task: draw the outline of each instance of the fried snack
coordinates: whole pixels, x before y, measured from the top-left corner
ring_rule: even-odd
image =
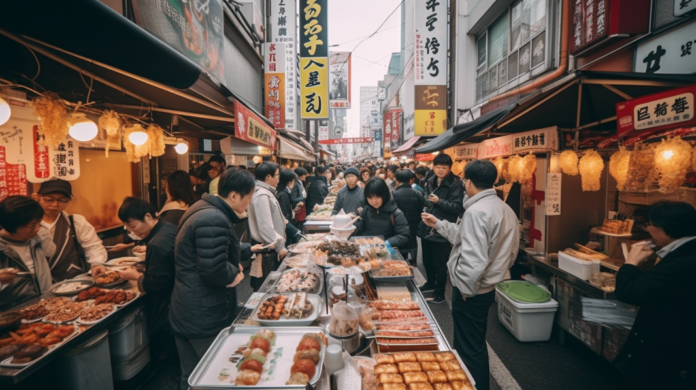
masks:
[[[410,352],[399,352],[393,354],[394,360],[396,363],[405,362],[417,362],[416,358],[414,354]]]
[[[386,338],[377,338],[377,342],[380,344],[436,344],[439,342],[434,338],[412,338],[408,339]]]
[[[121,278],[120,273],[116,271],[111,271],[101,274],[94,279],[97,284],[104,285],[110,284],[120,280]]]
[[[418,363],[410,362],[402,362],[398,363],[398,369],[401,374],[408,372],[419,372],[421,371],[421,367]]]
[[[408,372],[403,374],[404,383],[409,384],[417,382],[428,382],[428,378],[424,372]]]
[[[442,370],[444,371],[461,370],[461,368],[459,364],[456,360],[449,360],[447,361],[443,361],[439,363]]]
[[[439,371],[426,371],[425,373],[427,376],[429,382],[432,383],[444,383],[448,382],[447,376],[446,376],[445,372],[441,371],[437,370]]]
[[[435,354],[435,356],[438,362],[442,362],[452,360],[456,360],[456,359],[453,353],[449,352],[443,352]]]
[[[374,372],[376,375],[385,374],[398,374],[399,370],[395,364],[377,364],[374,368]]]
[[[452,386],[454,390],[472,390],[475,388],[471,385],[470,381],[466,380],[467,381],[454,381],[450,383]]]
[[[239,371],[245,370],[249,370],[257,372],[260,374],[263,370],[263,363],[262,365],[259,361],[252,359],[247,359],[249,360],[244,360],[239,367]]]
[[[447,378],[450,382],[455,381],[463,381],[467,379],[467,377],[463,370],[454,370],[450,371],[446,371],[445,373]]]
[[[377,386],[377,390],[406,390],[406,385],[402,383],[385,383]]]
[[[252,386],[257,384],[260,379],[261,374],[255,371],[249,370],[243,370],[238,372],[237,376],[236,376],[234,384],[237,386]]]
[[[425,317],[424,313],[420,310],[381,310],[380,313],[382,319],[388,319],[397,318],[404,319],[416,317]]]
[[[374,355],[374,358],[378,365],[379,364],[391,364],[395,363],[394,357],[392,355],[380,354],[376,354],[378,355]]]
[[[437,360],[436,359],[433,353],[429,352],[415,352],[415,355],[418,362],[434,362]]]
[[[46,309],[44,306],[39,303],[28,307],[24,309],[20,310],[20,315],[23,320],[30,321],[36,320],[40,318],[44,317],[50,313],[50,310]]]
[[[95,286],[90,288],[86,290],[81,291],[77,296],[76,301],[78,302],[87,301],[85,300],[95,299],[102,295],[106,294],[106,290],[103,290],[98,287]]]
[[[315,375],[316,371],[316,367],[315,363],[310,360],[306,359],[300,359],[292,365],[291,370],[291,376],[299,372],[303,373],[307,375],[307,377],[311,378]]]
[[[38,345],[30,345],[14,353],[14,358],[11,363],[14,364],[21,364],[30,362],[43,355],[48,351],[46,347]]]
[[[317,350],[302,350],[304,351],[299,351],[294,355],[293,362],[297,362],[298,360],[305,359],[313,361],[315,364],[318,363],[320,357],[319,355],[319,351]]]
[[[251,341],[251,342],[248,348],[252,349],[252,350],[257,348],[262,350],[266,353],[270,352],[271,346],[269,341],[268,340],[261,337],[258,337]]]
[[[301,372],[298,372],[294,374],[290,376],[290,379],[284,384],[289,385],[301,385],[306,386],[310,379],[307,375]]]
[[[401,375],[397,374],[381,374],[377,376],[377,383],[403,383],[404,379]]]
[[[80,319],[82,321],[89,322],[98,321],[112,313],[115,307],[111,304],[100,304],[86,310],[81,314]]]
[[[45,321],[58,322],[66,322],[71,321],[79,317],[85,309],[85,303],[74,303],[68,304],[60,308],[52,310],[50,314],[45,317]]]
[[[416,382],[414,383],[410,383],[409,386],[409,390],[433,390],[433,388],[430,383],[420,382]]]
[[[319,351],[322,349],[318,341],[312,338],[306,338],[301,341],[298,345],[295,351],[314,350]]]
[[[1,348],[0,349],[0,361],[2,361],[15,354],[26,347],[26,345],[24,344],[16,344],[12,345],[8,345]]]
[[[435,390],[454,390],[451,384],[447,383],[436,383],[433,385],[434,389]]]
[[[416,310],[420,309],[419,303],[415,301],[405,302],[401,302],[382,300],[370,302],[370,306],[380,310]]]
[[[390,324],[379,324],[375,326],[380,331],[408,331],[427,330],[431,329],[430,325],[426,323],[416,323],[394,324]]]
[[[425,362],[425,361],[420,363],[421,367],[422,367],[422,371],[430,371],[441,370],[441,366],[439,363],[435,362]]]

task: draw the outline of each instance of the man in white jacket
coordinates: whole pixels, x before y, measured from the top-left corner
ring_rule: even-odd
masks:
[[[466,193],[463,204],[465,211],[461,224],[456,224],[439,220],[430,214],[422,213],[422,219],[426,225],[433,228],[454,245],[447,264],[453,286],[452,311],[454,322],[454,346],[474,377],[477,389],[485,390],[489,389],[489,361],[485,337],[487,328],[488,311],[494,301],[496,284],[510,277],[509,270],[513,265],[519,249],[519,222],[513,210],[498,197],[493,186],[497,178],[497,168],[488,160],[477,160],[466,165],[464,182]]]

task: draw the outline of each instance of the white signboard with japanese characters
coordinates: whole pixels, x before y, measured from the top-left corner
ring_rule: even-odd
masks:
[[[453,155],[453,159],[457,160],[461,160],[466,159],[466,160],[473,159],[478,159],[478,152],[479,144],[467,144],[469,145],[457,146],[452,148]]]
[[[635,106],[633,114],[635,130],[640,130],[665,125],[671,123],[676,124],[689,121],[694,118],[694,95],[691,93],[684,93],[670,98],[669,102],[665,99],[659,99]]]
[[[416,26],[415,49],[415,85],[446,85],[447,81],[448,22],[448,1],[442,0],[416,0]]]
[[[554,216],[561,215],[561,197],[562,173],[548,173],[547,178],[545,199],[546,209],[546,216]]]
[[[554,151],[558,150],[558,133],[556,127],[548,127],[550,128],[545,128],[512,135],[513,141],[513,149],[512,153],[519,153],[527,151],[542,150],[549,150]]]
[[[299,125],[295,111],[297,102],[296,100],[298,84],[297,67],[297,60],[296,53],[298,49],[296,33],[297,25],[297,4],[296,0],[271,0],[269,23],[271,38],[269,42],[278,43],[284,43],[285,59],[284,57],[285,77],[285,91],[284,95],[285,99],[285,128],[290,129],[298,128]]]
[[[674,0],[674,16],[680,16],[692,11],[696,10],[696,0]]]
[[[696,20],[690,23],[677,28],[640,43],[637,47],[634,59],[634,71],[642,73],[679,74],[691,74],[696,72]],[[695,4],[696,0],[692,0]]]

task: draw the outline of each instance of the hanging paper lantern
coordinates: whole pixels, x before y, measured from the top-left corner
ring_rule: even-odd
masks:
[[[466,162],[462,161],[454,161],[452,167],[452,171],[456,176],[463,177],[464,169],[465,164],[466,166]]]
[[[515,182],[520,182],[520,177],[522,176],[521,171],[523,168],[523,161],[521,156],[514,155],[508,158],[508,164],[507,171],[510,178],[510,181]]]
[[[527,182],[523,184],[522,185],[522,197],[525,208],[531,208],[533,201],[532,196],[534,188],[533,187],[531,183],[532,182]]]
[[[115,111],[111,110],[106,110],[98,120],[99,127],[103,128],[106,134],[106,139],[105,154],[107,158],[108,156],[110,147],[115,146],[120,147],[121,137],[121,120],[119,116]]]
[[[144,133],[147,135],[146,139],[148,139],[147,131],[139,124],[135,124],[125,128],[124,131],[124,145],[127,153],[127,157],[129,162],[140,162],[140,158],[147,156],[149,152],[149,144],[147,141],[139,145],[135,145],[131,140],[131,136],[134,133]]]
[[[621,146],[619,151],[615,152],[610,158],[609,172],[612,176],[617,182],[617,188],[620,190],[624,190],[627,179],[629,167],[629,163],[631,155],[631,152],[626,150],[625,146]]]
[[[682,140],[680,136],[666,140],[664,138],[661,143],[655,147],[655,152],[654,156],[656,169],[659,171],[660,175],[659,183],[660,187],[660,192],[668,192],[679,187],[684,183],[687,172],[692,163],[692,149],[689,143]]]
[[[521,161],[521,165],[519,173],[520,174],[519,181],[521,183],[531,183],[533,176],[536,171],[537,167],[537,160],[535,154],[530,153],[523,157]]]
[[[68,123],[66,119],[67,115],[66,107],[60,101],[58,96],[47,93],[43,96],[38,97],[33,100],[34,114],[40,119],[39,132],[44,138],[41,142],[50,148],[66,141],[69,129]]]
[[[497,158],[493,160],[493,165],[494,164],[497,170],[498,175],[496,181],[497,182],[504,177],[504,174],[503,174],[507,167],[506,166],[506,161],[507,160],[502,157],[497,157]]]
[[[571,150],[564,150],[559,156],[559,165],[563,173],[571,176],[575,176],[579,174],[578,167],[578,158],[576,152]]]
[[[601,178],[604,167],[604,162],[601,156],[591,149],[586,151],[584,156],[580,159],[578,167],[580,172],[583,191],[599,191],[601,187]]]
[[[164,132],[162,128],[155,123],[151,123],[148,127],[148,133],[149,153],[151,157],[157,157],[162,155],[165,153]]]
[[[656,173],[654,165],[654,146],[651,144],[645,144],[639,141],[635,146],[631,154],[629,162],[629,168],[626,185],[626,191],[646,191],[652,184],[654,182]]]

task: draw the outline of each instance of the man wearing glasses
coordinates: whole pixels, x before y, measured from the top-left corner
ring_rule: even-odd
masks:
[[[52,179],[42,183],[37,193],[31,196],[43,207],[44,213],[41,223],[41,227],[49,232],[56,247],[55,254],[48,260],[52,278],[54,283],[68,279],[87,272],[91,267],[96,275],[105,271],[104,265],[91,265],[95,263],[104,263],[107,259],[107,253],[93,226],[87,222],[83,216],[75,214],[70,215],[64,211],[72,200],[72,188],[70,182],[60,179]]]

